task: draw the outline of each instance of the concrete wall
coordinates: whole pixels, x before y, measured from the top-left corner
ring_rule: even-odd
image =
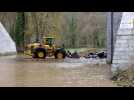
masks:
[[[15,55],[17,53],[16,49],[16,45],[14,41],[12,39],[9,34],[1,23],[0,24],[0,56],[7,55]]]
[[[123,12],[121,21],[120,26],[118,29],[117,33],[116,34],[116,39],[114,47],[115,47],[114,50],[113,61],[112,66],[112,70],[113,72],[117,70],[118,69],[122,69],[122,70],[127,68],[130,65],[134,63],[134,30],[133,26],[134,12]]]
[[[114,16],[113,21],[113,27],[114,39],[114,44],[116,40],[116,36],[118,29],[119,28],[122,16],[122,12],[114,12],[113,18]]]
[[[111,16],[111,12],[107,12],[107,63],[111,63],[110,64],[112,63],[112,59],[114,50],[114,46],[116,39],[116,34],[120,24],[122,16],[122,12],[114,12],[113,15],[113,19]]]

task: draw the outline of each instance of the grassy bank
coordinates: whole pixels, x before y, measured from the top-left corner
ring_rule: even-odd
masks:
[[[78,53],[83,52],[89,51],[96,52],[94,51],[104,50],[104,48],[66,48],[67,51],[68,49],[71,53],[77,51]]]
[[[65,50],[68,50],[72,53],[76,51],[79,53],[79,52],[83,52],[88,50],[88,48],[68,48]]]

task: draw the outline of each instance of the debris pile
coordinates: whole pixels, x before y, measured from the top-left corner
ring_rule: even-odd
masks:
[[[101,51],[99,52],[94,52],[96,53],[92,52],[89,52],[87,55],[83,56],[83,57],[87,59],[90,58],[96,58],[103,59],[107,57],[107,55],[106,51]],[[76,50],[74,53],[72,53],[69,51],[67,51],[67,57],[70,58],[80,58],[81,57],[77,52]]]
[[[114,75],[111,79],[116,83],[117,83],[118,86],[125,87],[134,87],[134,68],[128,68],[127,70],[121,71],[123,70],[118,70],[116,75]]]

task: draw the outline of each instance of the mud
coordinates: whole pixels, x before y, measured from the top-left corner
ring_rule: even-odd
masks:
[[[4,57],[0,57],[0,86],[6,86],[10,87],[14,86],[28,87],[35,86],[39,87],[43,86],[59,86],[64,87],[77,86],[75,87],[84,86],[90,86],[88,87],[97,86],[95,87],[108,86],[106,87],[116,86],[110,79],[110,66],[109,66],[105,64],[91,64],[83,62],[75,62],[79,59],[74,59],[74,63],[72,60],[73,59],[57,60],[51,58],[44,60],[26,59],[23,58],[23,56],[8,56]]]

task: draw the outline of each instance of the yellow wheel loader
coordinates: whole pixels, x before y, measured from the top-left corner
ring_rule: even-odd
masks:
[[[57,59],[64,59],[66,56],[66,52],[64,48],[65,47],[59,47],[55,45],[55,40],[54,42],[55,38],[53,37],[45,37],[44,36],[43,41],[42,43],[33,43],[29,44],[26,46],[27,50],[26,52],[25,50],[25,54],[28,50],[29,51],[28,54],[32,56],[34,58],[38,58],[45,59],[47,56],[50,57],[54,56],[56,60]]]

